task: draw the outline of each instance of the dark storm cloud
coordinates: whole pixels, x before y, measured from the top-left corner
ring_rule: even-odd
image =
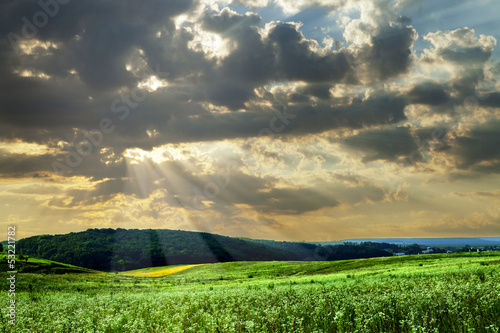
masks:
[[[467,66],[474,65],[478,63],[483,63],[489,59],[492,53],[492,50],[486,50],[480,46],[474,46],[476,47],[465,48],[457,50],[458,49],[445,48],[438,53],[446,60],[457,63],[461,65]]]
[[[331,99],[331,95],[330,91],[331,85],[329,84],[310,84],[304,88],[304,92],[311,95],[312,96],[325,100]]]
[[[220,104],[227,105],[234,108],[234,101],[225,104],[223,98],[231,98],[238,100],[240,108],[253,94],[253,89],[267,81],[273,77],[275,59],[275,55],[271,47],[263,41],[256,27],[260,22],[260,17],[253,13],[249,13],[242,15],[233,12],[226,8],[219,13],[206,13],[202,18],[202,26],[209,31],[220,33],[222,37],[230,40],[236,47],[229,55],[222,60],[219,71],[208,71],[208,78],[217,80],[211,83],[214,87],[211,91],[216,98],[214,100]]]
[[[225,138],[241,138],[257,136],[263,128],[271,128],[273,124],[282,131],[276,131],[273,135],[301,135],[324,132],[332,129],[345,128],[358,128],[371,127],[383,124],[392,124],[406,119],[404,112],[406,105],[404,98],[385,95],[381,95],[365,99],[355,98],[349,104],[332,107],[326,103],[321,103],[316,106],[311,106],[308,102],[304,105],[296,105],[285,108],[277,103],[275,111],[267,110],[259,110],[254,113],[214,114],[206,114],[196,117],[178,119],[172,125],[172,130],[171,134],[172,140],[187,141],[198,141],[210,139],[215,140]],[[285,119],[284,114],[290,118]],[[277,112],[281,116],[276,116]]]
[[[413,104],[422,104],[436,106],[440,105],[445,104],[450,100],[449,94],[442,85],[432,82],[424,82],[414,87],[408,94],[409,101]]]
[[[306,103],[310,102],[310,97],[315,97],[320,99],[324,101],[329,101],[332,97],[330,90],[332,87],[332,85],[327,83],[313,83],[306,86],[300,86],[295,89],[293,93],[289,93],[289,101],[293,103]]]
[[[176,175],[189,185],[184,188],[190,189],[188,193],[179,193],[181,203],[189,208],[199,209],[199,201],[210,200],[224,204],[245,204],[262,213],[281,214],[299,214],[320,209],[324,207],[336,207],[339,203],[329,193],[305,187],[287,188],[275,188],[277,180],[272,177],[263,178],[244,174],[239,172],[214,174],[203,176],[195,176],[190,171],[175,164]]]
[[[67,156],[67,152],[63,151],[56,155],[50,154],[36,155],[20,154],[0,152],[0,178],[23,178],[27,177],[36,178],[49,178],[54,172],[52,164],[55,160],[64,163]],[[99,180],[107,178],[118,178],[126,176],[126,169],[123,163],[118,163],[107,165],[102,160],[102,154],[96,152],[88,156],[83,157],[80,164],[69,172],[63,173],[61,175],[70,176],[83,176],[95,180]]]
[[[126,181],[119,179],[111,179],[96,184],[93,189],[75,189],[69,190],[63,193],[63,196],[54,196],[48,203],[49,206],[64,208],[82,207],[94,205],[98,203],[103,203],[112,200],[118,193],[124,193]]]
[[[220,69],[215,72],[210,70],[206,78],[208,97],[213,104],[226,106],[233,110],[245,109],[244,103],[254,96],[254,89],[260,86],[273,77],[274,55],[271,49],[262,41],[260,36],[254,27],[248,26],[240,26],[232,37],[238,40],[237,47],[230,55],[223,60]]]
[[[345,203],[350,205],[368,201],[382,201],[385,197],[385,191],[381,188],[364,182],[360,179],[360,183],[344,185],[337,183],[330,184],[326,186],[324,182],[312,183],[308,186],[283,188],[276,188],[277,179],[270,177],[258,177],[236,172],[229,176],[227,186],[222,186],[216,197],[211,199],[221,204],[247,204],[257,211],[268,214],[300,214],[324,208],[333,208]],[[207,177],[194,178],[189,175],[185,175],[199,190],[198,194],[202,194],[201,199],[198,195],[195,199],[200,200],[207,197],[204,191],[207,184],[221,183],[221,174],[213,174]]]
[[[334,59],[342,55],[319,56],[310,49],[310,43],[290,24],[278,24],[271,30],[272,39],[263,40],[255,26],[260,19],[255,14],[241,15],[225,11],[220,14],[204,15],[204,25],[234,41],[238,47],[216,67],[200,53],[189,49],[187,45],[194,35],[182,29],[175,32],[169,18],[183,8],[171,9],[160,15],[155,11],[124,9],[117,5],[114,12],[112,3],[93,1],[84,8],[80,4],[61,8],[61,12],[35,38],[55,43],[46,50],[37,47],[34,55],[17,55],[4,39],[0,56],[3,60],[0,107],[0,119],[11,126],[0,134],[7,139],[21,138],[26,141],[46,143],[59,140],[72,142],[72,128],[94,129],[102,118],[109,115],[110,104],[121,94],[106,90],[133,86],[145,77],[135,77],[124,68],[131,52],[140,48],[144,51],[144,59],[152,68],[156,63],[176,84],[167,92],[149,93],[148,100],[140,105],[141,116],[135,116],[133,126],[123,125],[117,129],[116,144],[126,143],[126,147],[145,147],[146,129],[155,125],[161,134],[149,146],[155,145],[163,138],[164,142],[185,140],[190,138],[175,138],[161,130],[167,128],[172,115],[179,114],[174,121],[185,121],[189,126],[189,115],[206,113],[203,109],[191,103],[207,101],[234,109],[244,108],[244,103],[254,97],[254,89],[269,81],[279,78],[320,80],[333,79],[338,71],[345,72],[343,59],[338,65]],[[201,140],[223,138],[224,134],[217,134],[221,122],[215,122],[216,127],[212,129],[205,125],[203,131],[198,132]],[[32,77],[20,77],[15,71],[29,70],[51,76],[47,81]],[[249,125],[252,131],[245,131],[245,135],[254,135],[266,124],[263,120]],[[37,8],[15,5],[15,16],[33,11]],[[327,87],[314,87],[311,94],[328,98]],[[11,20],[4,25],[4,33],[15,28],[17,21]],[[298,73],[294,65],[298,61],[307,61],[301,68]],[[153,36],[157,31],[163,32],[161,39]],[[289,48],[287,55],[280,53],[285,47]],[[78,76],[68,74],[70,70],[76,70]],[[260,119],[258,113],[252,118]],[[220,133],[232,132],[227,129]],[[245,120],[252,119],[250,114]]]
[[[462,169],[467,169],[473,167],[477,170],[489,171],[490,172],[496,169],[500,171],[498,160],[500,160],[500,120],[494,120],[484,124],[478,125],[471,130],[469,134],[457,137],[451,146],[453,146],[452,151],[457,161],[458,167]],[[478,165],[482,162],[497,162],[492,165],[487,166],[487,165],[482,166]]]
[[[500,121],[496,119],[492,119],[485,123],[475,125],[472,129],[458,136],[450,136],[445,132],[449,131],[443,127],[443,132],[439,136],[440,139],[432,144],[432,151],[446,155],[457,170],[450,173],[448,179],[451,182],[465,180],[471,180],[478,179],[489,174],[500,174]],[[423,147],[427,148],[426,140],[430,139],[429,129],[419,129],[414,133]]]
[[[412,49],[416,34],[413,28],[396,26],[383,28],[372,39],[372,44],[355,51],[348,48],[337,50],[319,50],[316,43],[305,38],[296,24],[279,22],[271,24],[264,38],[258,33],[255,26],[259,23],[259,18],[253,14],[241,15],[224,9],[220,14],[205,14],[202,25],[211,31],[219,32],[236,43],[238,48],[222,61],[220,71],[211,73],[210,78],[214,87],[209,91],[212,101],[236,109],[243,108],[243,104],[253,96],[253,89],[270,80],[278,80],[301,81],[311,83],[309,91],[313,96],[324,99],[329,99],[329,86],[340,82],[357,83],[360,76],[367,76],[367,70],[371,80],[386,80],[407,72],[413,62]]]
[[[499,92],[495,92],[488,95],[484,100],[480,101],[480,104],[484,106],[491,107],[500,108],[500,94]]]
[[[289,126],[301,133],[313,133],[313,128],[317,128],[317,132],[338,128],[357,128],[355,129],[367,128],[380,125],[397,123],[406,119],[404,112],[406,105],[406,101],[402,98],[381,93],[367,99],[355,98],[348,104],[336,106],[332,108],[326,105],[321,105],[317,107],[309,107],[305,106],[297,110],[300,121],[294,122]]]
[[[192,1],[149,1],[124,5],[117,1],[99,1],[73,2],[59,8],[59,13],[52,18],[47,25],[39,28],[35,38],[24,38],[21,29],[23,25],[21,18],[42,11],[35,1],[2,2],[2,12],[8,13],[0,29],[3,36],[13,32],[21,36],[20,43],[36,40],[54,43],[45,51],[40,47],[36,48],[33,54],[16,54],[6,38],[0,43],[0,71],[2,78],[0,85],[0,121],[10,124],[8,130],[0,134],[9,139],[17,137],[27,141],[47,142],[50,138],[70,140],[72,128],[94,128],[103,116],[101,112],[109,109],[111,101],[120,95],[116,92],[107,92],[107,90],[134,86],[144,78],[134,77],[125,68],[127,58],[132,50],[142,47],[145,59],[154,61],[174,78],[188,67],[193,71],[202,60],[202,56],[178,54],[184,51],[189,36],[184,39],[171,37],[175,28],[170,18],[190,8]],[[49,75],[53,79],[43,80],[31,77],[22,77],[12,72],[28,70]],[[166,32],[162,38],[155,38],[156,31]],[[69,75],[69,70],[76,70],[78,77]],[[175,63],[170,62],[170,57],[181,59]],[[88,99],[91,94],[94,98],[93,103]],[[159,62],[162,53],[167,55]]]
[[[236,44],[236,49],[217,66],[203,55],[188,48],[187,43],[193,39],[193,33],[183,28],[176,30],[172,18],[193,6],[191,2],[150,1],[146,4],[124,6],[115,1],[95,1],[72,3],[59,7],[60,12],[45,26],[39,29],[36,39],[52,43],[45,49],[38,47],[33,54],[15,54],[7,39],[2,41],[1,50],[3,79],[1,84],[0,120],[9,125],[7,131],[0,133],[6,139],[20,138],[29,142],[51,143],[61,140],[74,144],[73,128],[94,129],[104,116],[109,117],[112,101],[120,96],[116,89],[130,89],[145,77],[136,77],[125,68],[131,54],[139,49],[143,51],[143,59],[150,70],[157,64],[174,84],[167,90],[149,94],[136,113],[118,126],[116,132],[106,137],[110,144],[117,145],[117,153],[128,147],[141,147],[146,149],[165,142],[224,139],[239,136],[254,136],[264,127],[268,126],[268,115],[257,109],[246,109],[248,115],[229,117],[208,115],[196,102],[207,101],[234,109],[246,108],[244,103],[256,98],[254,90],[266,83],[278,80],[302,80],[310,83],[304,90],[305,94],[327,101],[330,97],[329,88],[337,82],[353,79],[356,70],[348,60],[352,56],[347,49],[318,51],[314,43],[303,36],[296,25],[287,23],[273,23],[265,37],[260,35],[256,27],[261,19],[255,14],[241,15],[227,10],[217,13],[205,13],[200,22],[202,27],[220,34]],[[318,117],[306,107],[298,112],[305,116],[302,123],[290,127],[290,134],[295,128],[302,133],[316,132],[345,125],[357,127],[402,119],[401,113],[387,120],[382,110],[379,121],[371,108],[371,100],[365,104],[356,102],[357,107],[368,112],[340,110],[321,110]],[[11,14],[2,26],[2,32],[20,31],[21,17],[41,10],[33,2],[21,1],[4,3],[2,8]],[[378,38],[374,48],[388,47],[397,51],[407,48],[407,39],[400,37],[406,30],[397,28],[404,32]],[[33,77],[20,77],[15,71],[27,70],[52,76],[45,80]],[[376,64],[392,61],[392,56],[379,50],[373,53]],[[158,134],[153,140],[145,135],[147,129],[156,129]],[[330,127],[318,123],[327,120]],[[76,70],[76,74],[68,74],[72,70]]]
[[[305,39],[303,35],[297,30],[297,26],[289,23],[277,23],[270,31],[268,37],[268,43],[274,46],[277,59],[277,71],[280,78],[294,81],[296,80],[310,82],[341,82],[350,69],[350,64],[344,51],[331,51],[324,55],[321,55],[314,51],[314,44],[310,41]]]
[[[228,186],[223,189],[217,199],[225,203],[236,204],[246,204],[252,206],[252,208],[262,213],[283,214],[300,214],[311,211],[314,211],[324,207],[335,207],[340,203],[334,199],[330,193],[326,193],[310,188],[275,188],[275,184],[276,180],[271,178],[264,179],[239,173],[231,176]]]
[[[77,89],[85,89],[81,84],[53,82],[41,82],[32,78],[20,78],[7,74],[4,81],[0,84],[2,90],[0,102],[0,120],[8,126],[7,130],[0,133],[1,137],[10,139],[21,138],[25,141],[47,143],[51,136],[61,139],[70,139],[73,128],[88,128],[97,124],[100,118],[96,110],[92,110],[92,106],[87,96]]]
[[[72,171],[72,175],[83,175],[97,179],[125,177],[126,169],[123,164],[104,165],[99,150],[110,146],[118,157],[125,149],[135,147],[148,150],[165,143],[203,141],[255,137],[275,119],[280,129],[275,135],[304,135],[342,128],[362,129],[394,124],[406,120],[405,107],[410,104],[424,104],[433,107],[433,113],[454,102],[449,96],[452,91],[460,97],[469,95],[477,81],[484,77],[483,64],[491,56],[491,49],[472,43],[468,46],[436,46],[428,62],[441,58],[464,67],[455,81],[443,85],[423,83],[412,88],[407,95],[376,90],[368,97],[358,96],[349,100],[332,96],[330,92],[340,83],[352,86],[363,80],[377,83],[392,80],[409,71],[414,61],[413,49],[416,33],[405,18],[395,24],[381,21],[374,31],[369,43],[358,47],[340,47],[336,50],[320,49],[317,43],[305,37],[296,23],[271,22],[264,33],[258,29],[262,19],[255,13],[241,14],[225,9],[220,12],[206,11],[195,24],[187,23],[185,28],[176,28],[173,18],[192,9],[195,1],[150,1],[124,4],[118,1],[91,0],[84,2],[71,2],[59,8],[59,12],[36,35],[34,39],[53,44],[40,45],[29,54],[17,54],[5,37],[0,43],[0,137],[7,141],[20,140],[45,144],[54,149],[61,140],[66,147],[58,156],[3,156],[0,173],[7,176],[50,172],[52,161],[64,162],[66,150],[86,139],[74,129],[93,130],[105,116],[112,120],[116,130],[104,136],[101,144]],[[416,148],[408,129],[366,131],[345,141],[346,145],[366,152],[365,161],[380,159],[392,161],[407,156]],[[128,107],[129,114],[123,120],[120,113],[113,112],[113,106],[126,107],[123,96],[154,72],[158,65],[169,84],[167,88],[148,93],[146,98],[134,107]],[[0,32],[21,34],[22,17],[41,11],[34,1],[5,1],[0,6],[3,15]],[[209,58],[204,53],[189,46],[199,28],[220,34],[232,47],[230,55],[220,59]],[[494,148],[478,149],[470,148],[483,137],[459,138],[455,150],[464,168],[497,153]],[[265,91],[263,99],[255,91],[273,83],[297,81],[304,83],[292,92],[282,94]],[[246,111],[229,113],[209,112],[201,106],[207,102],[234,110]],[[125,70],[129,62],[146,67],[139,74]],[[493,106],[500,105],[498,96],[494,93],[482,104]],[[35,75],[42,73],[51,78],[19,77],[23,70]],[[286,198],[292,192],[274,192],[284,202],[294,201]],[[261,105],[263,100],[271,103],[274,111]],[[272,199],[269,193],[261,198]],[[281,103],[290,104],[284,109]]]
[[[227,106],[232,109],[243,109],[245,104],[254,94],[254,89],[269,81],[286,80],[296,81],[301,80],[308,82],[341,82],[351,69],[344,52],[330,51],[325,54],[320,54],[314,48],[314,43],[303,36],[297,29],[297,25],[286,23],[276,23],[271,27],[267,37],[263,39],[255,27],[261,19],[254,14],[241,15],[224,9],[220,14],[205,15],[203,19],[203,26],[209,30],[221,33],[225,37],[236,43],[237,47],[229,56],[222,60],[219,71],[211,71],[207,73],[207,79],[211,80],[212,86],[208,91],[210,100],[217,104]],[[328,91],[317,89],[315,93],[328,98]]]
[[[417,36],[415,29],[409,26],[402,26],[395,25],[382,28],[376,35],[371,37],[371,45],[366,45],[359,50],[355,61],[359,64],[366,65],[367,73],[371,80],[375,81],[380,80],[384,81],[408,72],[414,60],[412,54],[413,44]]]
[[[157,49],[155,35],[158,30],[172,31],[174,27],[171,18],[191,8],[193,1],[173,1],[150,0],[139,2],[129,2],[125,5],[120,1],[89,0],[84,2],[74,1],[64,5],[59,5],[58,13],[49,18],[49,22],[44,26],[37,29],[35,37],[42,41],[49,41],[62,42],[64,46],[58,57],[57,66],[52,66],[53,71],[47,70],[47,74],[58,74],[75,67],[88,88],[96,90],[117,88],[127,84],[132,84],[135,80],[125,69],[125,58],[134,46],[144,48],[146,52]],[[4,8],[9,14],[9,20],[3,24],[2,35],[12,31],[22,37],[23,16],[34,22],[31,16],[41,11],[41,7],[35,1],[17,1],[10,4],[4,4]]]
[[[461,104],[465,98],[476,95],[476,88],[479,82],[484,79],[484,69],[481,65],[481,67],[471,67],[463,68],[459,73],[455,79],[449,82],[450,87],[456,92],[456,104]]]
[[[50,165],[55,156],[47,154],[34,156],[35,155],[17,154],[11,154],[0,151],[0,178],[18,178],[33,177],[51,173],[53,171]]]
[[[331,196],[331,194],[319,193],[313,190],[307,189],[274,189],[267,195],[263,195],[261,199],[261,203],[255,206],[258,209],[266,213],[273,213],[295,215],[317,210],[321,208],[338,206],[340,203]]]
[[[350,137],[344,140],[344,144],[350,147],[361,151],[365,153],[363,160],[365,162],[369,162],[379,160],[395,161],[401,157],[409,157],[414,151],[418,151],[419,147],[415,143],[414,139],[411,134],[409,128],[405,127],[396,127],[398,128],[382,129],[362,132],[355,136]]]
[[[496,174],[500,174],[500,162],[491,162],[485,165],[477,165],[471,169],[474,172],[476,172],[482,175]]]

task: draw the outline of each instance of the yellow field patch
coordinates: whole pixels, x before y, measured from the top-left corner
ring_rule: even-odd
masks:
[[[122,275],[138,277],[161,277],[171,275],[185,270],[197,266],[204,264],[194,264],[192,265],[184,265],[170,266],[138,270],[122,272],[120,274]]]

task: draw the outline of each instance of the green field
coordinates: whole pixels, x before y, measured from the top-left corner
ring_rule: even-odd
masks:
[[[2,314],[0,332],[336,332],[500,332],[500,252],[485,252],[379,258],[329,262],[238,262],[200,265],[191,267],[160,268],[141,270],[143,275],[171,272],[161,277],[138,277],[137,272],[103,273],[30,258],[27,263],[19,263],[23,272],[17,274],[16,288],[16,330],[9,325],[6,318],[8,304],[6,274],[2,273],[0,303]],[[0,263],[3,273],[7,270],[4,258]]]

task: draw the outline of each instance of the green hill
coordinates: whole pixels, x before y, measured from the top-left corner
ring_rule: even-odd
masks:
[[[118,271],[169,265],[210,263],[240,261],[291,261],[314,260],[337,260],[389,256],[391,254],[373,245],[343,245],[325,246],[309,244],[286,242],[259,242],[200,232],[194,232],[174,230],[160,230],[90,229],[86,231],[61,235],[46,235],[34,236],[19,240],[17,244],[18,253],[103,271],[113,270]]]
[[[26,273],[49,274],[68,274],[91,273],[101,273],[94,270],[80,267],[72,265],[44,259],[34,258],[26,257],[28,258],[22,258],[18,257],[16,261],[16,271],[19,273]],[[7,257],[6,255],[0,255],[0,271],[5,272],[9,271]]]
[[[205,233],[170,230],[160,230],[90,229],[83,232],[71,233],[63,235],[45,235],[35,236],[19,240],[17,246],[19,253],[71,264],[103,271],[133,269],[178,264],[187,264],[251,260],[284,260],[297,259],[291,253],[277,249],[259,245],[233,238]]]

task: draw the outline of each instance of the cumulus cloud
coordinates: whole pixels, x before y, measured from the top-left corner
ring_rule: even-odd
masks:
[[[451,31],[445,32],[440,31],[428,34],[424,36],[424,40],[430,41],[434,47],[434,50],[427,52],[426,57],[433,57],[438,60],[454,62],[464,64],[477,63],[481,63],[487,60],[491,54],[496,44],[496,39],[492,36],[481,35],[478,37],[473,29],[465,27]]]
[[[355,136],[349,137],[344,140],[344,144],[349,147],[363,151],[366,155],[362,158],[364,162],[369,162],[378,160],[395,161],[402,158],[408,158],[415,150],[418,154],[419,149],[408,127],[396,127],[398,128],[382,129],[362,132]]]
[[[466,135],[457,137],[452,148],[453,154],[456,156],[459,168],[468,168],[475,167],[480,170],[483,166],[487,171],[489,167],[500,164],[500,138],[498,134],[500,133],[500,120],[496,120],[485,124],[476,126]]]
[[[36,156],[24,154],[0,154],[0,175],[4,178],[13,178],[36,177],[50,174],[54,171],[50,169],[50,164],[54,159],[54,155],[46,155]]]
[[[256,135],[270,117],[248,103],[259,99],[254,90],[276,81],[303,81],[311,84],[303,91],[311,96],[329,101],[331,86],[343,82],[356,82],[358,74],[363,71],[363,59],[353,60],[355,52],[346,48],[338,50],[321,49],[317,42],[307,38],[299,31],[300,25],[288,22],[270,22],[264,30],[258,27],[261,18],[254,13],[240,14],[226,8],[204,13],[192,26],[178,27],[172,22],[174,18],[192,7],[190,3],[176,4],[162,3],[157,12],[95,1],[89,5],[68,4],[65,14],[61,13],[33,39],[23,39],[20,43],[31,48],[18,56],[5,40],[2,50],[3,64],[2,99],[0,103],[0,118],[10,126],[2,134],[5,139],[20,138],[25,141],[50,144],[61,140],[76,145],[78,141],[73,134],[75,128],[90,130],[97,127],[103,117],[121,120],[125,113],[115,111],[128,107],[130,116],[109,137],[111,141],[126,148],[137,147],[148,148],[164,143],[191,139],[175,131],[179,128],[188,127],[198,134],[196,140],[214,140],[234,137],[231,127],[240,126],[239,118],[246,123],[247,130],[240,135]],[[397,37],[409,33],[403,28],[397,28],[395,34],[386,34],[376,37],[372,46],[365,46],[367,52],[364,56],[378,77],[392,77],[391,71],[384,69],[385,65],[401,55],[399,50],[410,48],[408,37]],[[228,55],[218,59],[210,58],[204,51],[189,46],[198,34],[207,32],[233,45]],[[168,87],[148,92],[147,99],[139,101],[129,98],[135,86],[154,77],[156,69],[161,69],[163,84],[168,81]],[[244,110],[245,114],[232,119],[226,116],[210,115],[204,107],[206,103],[235,110]],[[22,7],[21,3],[9,9],[16,13],[33,11],[36,7]],[[3,28],[15,30],[16,21],[12,19]],[[201,120],[206,130],[200,131],[196,123]],[[391,66],[398,72],[407,70],[397,66]],[[146,133],[153,130],[157,133],[153,138]],[[385,53],[381,50],[393,49],[395,53]],[[97,17],[90,15],[94,10],[100,12]]]
[[[350,65],[347,59],[350,56],[342,51],[331,51],[321,54],[318,49],[318,45],[315,41],[307,40],[297,29],[297,25],[290,23],[275,23],[268,27],[268,31],[267,42],[274,46],[278,64],[277,69],[279,78],[294,81],[317,82],[341,82],[347,74],[350,69]]]
[[[446,104],[450,99],[449,93],[446,91],[446,87],[442,85],[435,82],[430,82],[429,81],[415,85],[408,94],[409,101],[413,104],[420,104],[436,106]]]
[[[450,82],[450,86],[455,89],[455,93],[459,99],[475,93],[476,85],[485,78],[485,66],[491,57],[493,51],[497,41],[494,37],[481,34],[478,37],[475,30],[466,27],[450,31],[440,31],[429,33],[423,38],[432,44],[432,48],[424,50],[421,61],[429,64],[435,68],[446,68],[449,72],[451,68]]]
[[[370,35],[369,41],[354,49],[355,53],[354,61],[357,68],[358,66],[358,77],[365,83],[380,81],[396,78],[401,75],[407,73],[414,61],[413,48],[413,44],[417,37],[416,31],[411,26],[386,26],[374,35]]]

